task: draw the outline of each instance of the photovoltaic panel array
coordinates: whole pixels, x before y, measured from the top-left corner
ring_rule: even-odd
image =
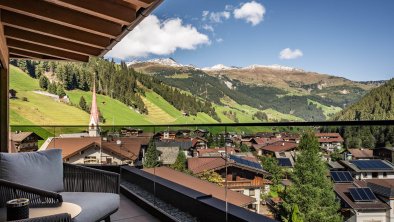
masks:
[[[392,169],[392,166],[388,165],[388,164],[381,160],[354,160],[349,162],[353,163],[352,164],[356,165],[359,169],[364,170],[388,170]]]
[[[336,183],[348,183],[353,181],[353,179],[349,171],[333,171],[331,172],[330,173],[331,177],[335,184]]]
[[[259,163],[247,160],[240,157],[234,155],[230,155],[230,159],[235,161],[236,163],[248,166],[254,168],[259,169],[263,169],[261,165]]]
[[[349,189],[351,197],[352,197],[354,201],[361,202],[368,202],[375,201],[376,199],[376,197],[370,188],[364,187],[366,188],[351,188]]]
[[[292,167],[292,166],[291,162],[289,158],[277,158],[278,162],[278,165],[281,166],[288,167]]]

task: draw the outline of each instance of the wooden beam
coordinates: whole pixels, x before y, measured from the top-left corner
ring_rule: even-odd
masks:
[[[1,64],[5,67],[8,67],[9,57],[8,49],[5,36],[4,35],[4,29],[3,25],[0,20],[0,60]],[[1,14],[1,10],[0,12]]]
[[[13,48],[10,48],[10,58],[14,58],[19,57],[32,59],[45,60],[63,60],[62,58],[54,57],[41,54],[17,49]]]
[[[7,39],[14,39],[31,43],[41,45],[58,49],[76,53],[86,55],[94,56],[98,56],[102,50],[94,47],[84,45],[77,43],[64,40],[31,32],[11,27],[4,27],[4,33]]]
[[[111,38],[114,38],[122,32],[122,25],[106,20],[87,14],[67,8],[59,6],[46,2],[39,0],[34,1],[4,0],[0,0],[0,9],[6,10],[21,14],[34,18],[47,21],[53,23],[72,28]]]
[[[8,152],[9,146],[9,131],[10,133],[9,126],[9,79],[8,66],[0,66],[0,152]]]
[[[93,5],[91,0],[45,0],[45,1],[64,7],[68,8],[88,14],[94,16],[127,26],[136,18],[136,8],[131,8],[120,4],[116,4],[113,0],[95,0]]]
[[[112,39],[105,37],[86,32],[45,21],[33,18],[23,15],[3,10],[1,12],[1,20],[4,25],[12,27],[53,37],[63,39],[69,41],[75,42],[86,45],[103,49],[107,47],[110,43]]]
[[[148,8],[152,3],[156,1],[157,0],[124,0],[125,2],[138,6],[140,9],[140,7],[144,8]]]
[[[48,56],[60,58],[68,60],[81,61],[86,62],[89,60],[89,56],[87,56],[66,51],[64,51],[44,46],[38,45],[13,39],[7,39],[8,46],[9,48],[18,49],[24,51],[40,54]]]

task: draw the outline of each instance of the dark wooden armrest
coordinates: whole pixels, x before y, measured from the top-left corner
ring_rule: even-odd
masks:
[[[119,193],[120,188],[119,186],[120,178],[119,174],[102,170],[76,165],[64,163],[63,167],[64,177],[64,188],[66,192],[91,192],[114,193]]]
[[[19,198],[25,198],[29,199],[30,203],[29,207],[47,207],[56,206],[60,205],[63,201],[61,195],[57,193],[36,188],[16,183],[5,180],[0,179],[0,207],[5,207],[8,200]]]

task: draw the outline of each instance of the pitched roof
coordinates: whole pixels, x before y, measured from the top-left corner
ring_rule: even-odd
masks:
[[[235,149],[230,147],[226,148],[215,148],[201,149],[197,149],[196,152],[197,152],[199,156],[218,156],[220,157],[224,152],[225,154],[226,150],[227,148],[227,153],[232,154],[236,153],[235,152]]]
[[[150,173],[162,178],[173,182],[189,188],[205,194],[207,195],[211,195],[216,198],[225,201],[227,200],[228,202],[237,206],[246,206],[251,203],[255,202],[255,199],[237,192],[229,190],[226,191],[224,187],[221,187],[213,183],[208,182],[192,176],[172,169],[167,167],[158,167],[156,168],[148,168],[143,170]],[[227,191],[227,198],[225,195]]]
[[[42,138],[35,133],[33,132],[21,132],[15,133],[17,132],[11,132],[11,140],[15,142],[20,142],[24,140],[26,138],[31,135],[35,136],[39,139],[37,140],[43,140],[43,138]]]
[[[159,141],[155,142],[156,147],[179,147],[181,149],[186,150],[192,147],[192,142],[189,138],[189,140],[183,141],[179,141],[167,140]]]
[[[345,142],[339,133],[315,133],[316,137],[318,137],[318,139],[319,143],[323,143],[338,142]]]
[[[366,181],[367,185],[372,189],[374,193],[378,194],[387,198],[394,198],[394,179],[370,179]]]
[[[192,172],[196,174],[201,173],[205,171],[221,167],[225,165],[226,163],[225,159],[224,159],[221,157],[208,157],[206,158],[191,158],[187,159],[188,169],[192,171]]]
[[[114,153],[127,159],[134,160],[138,158],[140,151],[141,145],[145,145],[149,143],[149,138],[137,138],[139,137],[131,138],[119,138],[118,140],[121,141],[121,144],[117,144],[117,140],[110,141],[102,141],[100,137],[83,137],[79,138],[53,138],[47,147],[47,149],[59,148],[62,149],[62,155],[63,159],[69,158],[75,155],[84,150],[89,148],[94,145],[101,146],[102,149],[107,150]]]
[[[54,148],[62,149],[62,155],[63,159],[73,156],[81,151],[86,149],[93,145],[100,145],[101,143],[101,138],[99,137],[83,137],[79,138],[53,138],[49,144],[48,143],[47,149],[56,149]]]
[[[118,155],[134,161],[134,160],[138,159],[141,150],[141,146],[143,145],[147,145],[149,142],[149,138],[141,137],[127,137],[125,138],[117,138],[119,139],[115,141],[102,141],[102,148],[108,150],[117,154]],[[119,140],[122,144],[117,144],[118,140]]]
[[[372,149],[354,148],[352,149],[347,149],[347,151],[351,153],[353,157],[358,158],[373,158],[373,151]]]
[[[358,183],[357,185],[352,183],[348,184],[342,183],[344,184],[334,184],[334,190],[337,195],[340,199],[348,204],[352,209],[359,210],[389,210],[390,206],[382,202],[381,200],[377,199],[376,201],[368,202],[357,202],[353,200],[349,194],[351,188],[361,187]]]
[[[340,160],[339,163],[345,167],[353,171],[358,172],[394,172],[394,165],[387,161],[378,159],[373,159],[375,160],[356,160],[348,161]],[[380,167],[379,166],[375,167],[373,165],[368,167],[364,169],[360,169],[356,164],[359,164],[355,162],[357,162],[368,165],[377,163],[378,164],[385,164],[382,166],[385,166],[385,170]]]
[[[234,160],[230,159],[227,160],[227,166],[226,163],[225,158],[221,157],[198,157],[194,158],[189,158],[187,159],[188,169],[192,171],[194,174],[198,174],[203,172],[205,171],[214,170],[218,170],[226,167],[232,167],[241,168],[242,170],[246,170],[258,174],[262,175],[271,176],[270,175],[267,171],[250,166],[235,162]]]
[[[295,149],[298,145],[298,144],[291,142],[282,141],[278,141],[278,142],[273,143],[266,146],[263,146],[259,148],[262,150],[274,152],[280,152],[287,151],[293,149]]]

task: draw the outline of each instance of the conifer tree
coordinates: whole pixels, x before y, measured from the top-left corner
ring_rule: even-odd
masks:
[[[182,172],[186,170],[186,157],[183,151],[181,149],[178,154],[177,158],[174,164],[170,165],[172,166],[170,167],[174,169]]]
[[[282,196],[283,200],[282,209],[282,217],[290,219],[292,214],[294,204],[298,205],[301,219],[306,222],[332,222],[341,221],[341,217],[338,213],[340,206],[335,197],[335,193],[333,191],[333,185],[329,178],[327,178],[327,169],[319,153],[320,150],[318,141],[313,132],[308,132],[303,135],[299,145],[301,152],[297,157],[296,162],[292,176],[293,183]]]
[[[158,152],[156,149],[155,143],[151,140],[149,143],[145,156],[145,159],[143,164],[144,168],[152,168],[158,166]]]
[[[88,111],[86,101],[84,97],[82,96],[81,95],[79,102],[79,106],[82,110],[87,111]]]
[[[49,81],[48,78],[43,75],[41,75],[39,80],[39,84],[40,88],[44,89],[45,90],[49,89],[48,88]]]

